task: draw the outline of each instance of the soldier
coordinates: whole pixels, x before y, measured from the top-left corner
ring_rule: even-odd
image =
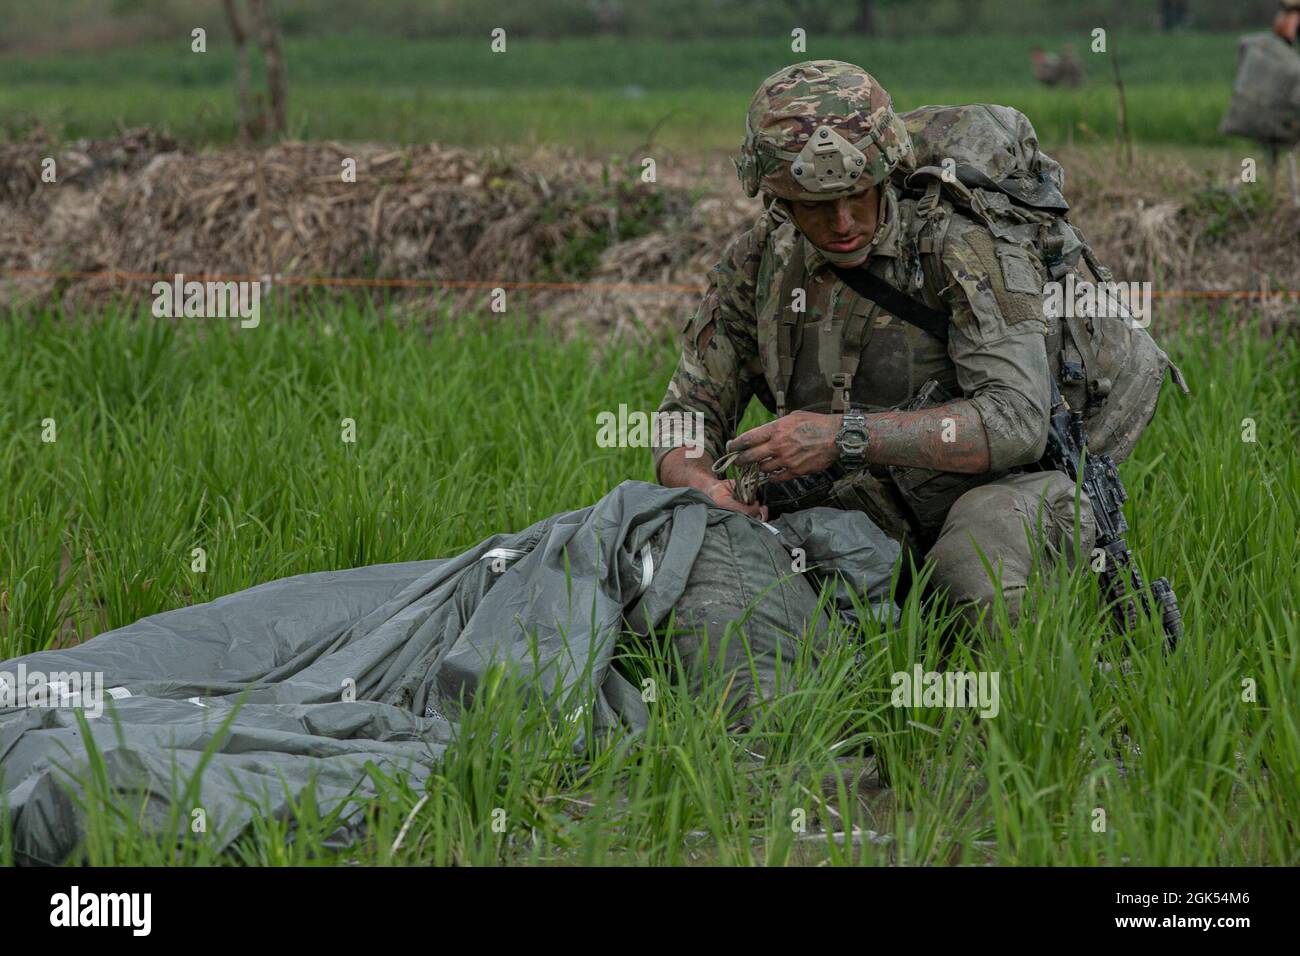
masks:
[[[655,448],[656,475],[665,486],[695,486],[720,506],[766,519],[766,507],[740,501],[734,481],[717,478],[710,465],[725,452],[739,452],[735,466],[755,465],[775,482],[834,468],[853,478],[853,495],[826,503],[862,509],[884,530],[933,565],[932,587],[943,589],[974,621],[1001,591],[1014,620],[1036,559],[1075,561],[1075,488],[1061,472],[1020,470],[1038,460],[1045,449],[1051,393],[1041,266],[1020,247],[996,238],[983,225],[947,207],[949,223],[940,248],[925,249],[917,200],[903,196],[890,177],[898,166],[911,167],[911,140],[886,91],[863,69],[837,60],[797,63],[766,79],[752,99],[738,171],[749,192],[763,191],[767,208],[750,229],[726,246],[700,307],[683,327],[684,347],[660,412],[702,413],[706,432],[703,456],[682,446]],[[914,297],[951,315],[947,344],[851,291],[830,267],[864,270],[903,290],[915,276],[922,286]],[[955,400],[920,410],[900,410],[927,380],[937,380]],[[775,421],[732,438],[752,396],[778,416]],[[1082,554],[1090,551],[1095,528],[1086,500],[1078,514]],[[905,469],[934,477],[902,495],[900,481]]]
[[[1074,87],[1081,86],[1085,78],[1085,71],[1073,46],[1065,45],[1060,54],[1047,53],[1040,47],[1035,47],[1031,52],[1031,64],[1035,79],[1044,85]]]
[[[1052,86],[1056,84],[1059,70],[1059,59],[1057,55],[1048,53],[1041,47],[1034,47],[1031,51],[1031,62],[1034,78],[1043,85]]]

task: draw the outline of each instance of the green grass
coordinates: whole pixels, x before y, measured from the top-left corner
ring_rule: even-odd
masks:
[[[408,142],[435,140],[470,146],[559,144],[593,154],[638,148],[654,133],[655,144],[675,150],[734,149],[742,138],[744,109],[761,78],[795,59],[821,57],[858,61],[885,83],[902,109],[935,102],[1000,102],[1020,108],[1032,117],[1045,143],[1114,138],[1116,113],[1109,55],[1091,54],[1087,35],[869,40],[838,38],[812,41],[807,54],[795,55],[782,37],[709,41],[511,40],[505,54],[491,54],[487,42],[399,39],[363,36],[300,38],[287,42],[291,134],[300,138]],[[207,54],[190,54],[187,44],[141,46],[91,54],[0,58],[0,108],[15,133],[35,119],[64,137],[107,135],[120,123],[160,125],[191,142],[226,142],[234,136],[234,55],[214,39]],[[1114,31],[1110,49],[1119,55],[1128,92],[1131,128],[1139,141],[1199,145],[1222,144],[1216,127],[1227,106],[1235,67],[1236,36],[1215,34],[1163,35]],[[1027,52],[1037,43],[1054,50],[1064,42],[1074,43],[1089,73],[1090,85],[1075,91],[1045,89],[1032,82]]]
[[[186,828],[179,849],[141,833],[132,798],[91,781],[86,856],[94,863],[739,863],[1300,864],[1300,708],[1300,628],[1294,606],[1300,432],[1289,391],[1300,370],[1297,342],[1226,331],[1202,315],[1182,333],[1161,336],[1192,379],[1194,398],[1166,395],[1157,420],[1125,468],[1133,544],[1147,577],[1168,573],[1180,593],[1188,635],[1171,657],[1150,624],[1127,643],[1111,639],[1088,572],[1044,578],[1025,619],[978,646],[964,634],[944,659],[937,616],[909,599],[900,628],[884,635],[843,630],[820,667],[796,666],[791,691],[758,714],[747,737],[727,733],[720,676],[690,695],[664,638],[626,649],[622,666],[658,681],[650,728],[639,741],[590,741],[579,760],[570,755],[578,731],[505,677],[474,701],[457,742],[423,793],[401,780],[383,780],[363,842],[337,854],[322,848],[336,811],[304,795],[290,820],[264,820],[222,858]],[[597,448],[595,413],[623,404],[648,410],[657,404],[674,359],[672,348],[559,341],[512,317],[467,315],[412,327],[366,309],[321,304],[290,313],[267,308],[256,331],[213,320],[164,324],[120,310],[91,318],[6,315],[0,336],[0,660],[292,573],[449,555],[491,534],[591,503],[619,480],[651,476],[647,450]],[[890,707],[891,673],[923,667],[1000,672],[1001,713],[983,721],[962,710]],[[841,847],[815,835],[818,822],[876,831],[861,847]],[[856,775],[877,758],[891,787],[858,791]],[[190,572],[190,550],[202,545],[210,555],[207,574]],[[357,444],[340,441],[342,418],[356,419]],[[1245,417],[1257,422],[1258,443],[1240,440]],[[40,441],[44,418],[55,419],[57,442]],[[799,810],[808,817],[808,835],[791,830]],[[1242,700],[1243,680],[1259,688],[1256,702]],[[1095,809],[1106,810],[1106,831],[1094,831]],[[1098,657],[1116,666],[1113,678],[1093,666]]]

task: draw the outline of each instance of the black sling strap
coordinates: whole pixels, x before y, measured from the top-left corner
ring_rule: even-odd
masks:
[[[947,313],[932,308],[900,291],[882,279],[861,268],[849,270],[834,266],[830,266],[835,275],[851,289],[864,298],[877,304],[893,315],[946,343],[948,339],[949,317]]]

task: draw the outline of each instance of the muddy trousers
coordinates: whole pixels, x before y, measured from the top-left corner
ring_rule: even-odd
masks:
[[[933,568],[930,584],[931,592],[946,591],[949,602],[961,606],[967,619],[973,623],[992,605],[999,590],[1013,624],[1018,619],[1027,585],[1036,560],[1044,570],[1056,566],[1073,567],[1081,554],[1086,560],[1095,542],[1096,528],[1092,510],[1086,498],[1081,499],[1078,548],[1075,544],[1075,486],[1060,472],[1035,472],[1009,476],[965,492],[951,507],[936,541],[925,556]]]

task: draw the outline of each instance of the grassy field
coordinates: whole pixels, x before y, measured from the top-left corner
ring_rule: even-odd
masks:
[[[592,155],[640,148],[649,141],[671,150],[734,149],[743,135],[743,111],[760,79],[793,59],[829,57],[859,62],[886,84],[902,109],[935,102],[1000,102],[1020,108],[1032,118],[1046,144],[1113,140],[1117,117],[1110,58],[1117,55],[1125,79],[1132,134],[1143,142],[1195,145],[1222,144],[1216,128],[1228,103],[1236,61],[1235,35],[1112,32],[1107,54],[1093,54],[1087,34],[884,40],[810,37],[807,54],[791,54],[788,37],[710,41],[510,40],[505,54],[493,54],[485,41],[412,40],[359,36],[290,39],[287,44],[291,134],[300,138],[408,142],[432,140],[471,146],[562,144]],[[225,142],[235,135],[234,55],[214,39],[205,55],[191,53],[186,36],[169,46],[145,46],[82,54],[0,57],[0,113],[11,136],[39,121],[59,136],[111,134],[121,124],[163,126],[190,142]],[[1051,90],[1033,83],[1028,53],[1036,43],[1053,50],[1072,42],[1089,73],[1089,85],[1079,90]]]
[[[1161,337],[1192,380],[1194,398],[1170,394],[1125,472],[1133,544],[1148,577],[1168,573],[1180,593],[1188,634],[1176,654],[1165,656],[1152,625],[1125,643],[1110,638],[1088,572],[1044,581],[1035,611],[980,646],[964,635],[944,662],[936,617],[909,599],[901,627],[886,634],[845,631],[820,668],[800,667],[799,690],[761,713],[747,738],[727,734],[721,680],[689,696],[661,643],[626,650],[624,667],[657,676],[661,690],[642,740],[591,744],[578,759],[570,754],[577,726],[556,719],[509,681],[479,699],[425,795],[388,780],[362,844],[337,854],[322,849],[330,815],[306,798],[291,820],[267,820],[219,862],[244,863],[747,863],[1300,864],[1300,626],[1293,601],[1299,522],[1300,434],[1288,385],[1300,378],[1298,343],[1227,331],[1202,317]],[[650,477],[649,451],[596,447],[597,411],[656,406],[674,359],[673,349],[557,341],[514,317],[461,315],[457,321],[411,327],[362,308],[321,305],[290,315],[267,308],[256,331],[217,321],[161,323],[117,310],[91,320],[5,315],[0,334],[0,660],[293,573],[452,554],[492,533],[591,503],[621,479]],[[961,710],[891,707],[889,675],[914,665],[1000,672],[1002,711],[982,721]],[[201,836],[187,836],[179,854],[139,834],[133,807],[105,795],[90,818],[86,850],[92,863],[215,862]],[[858,846],[843,846],[816,833],[815,823],[875,832]],[[190,548],[208,548],[208,573],[190,572]],[[889,789],[858,785],[871,769],[883,767]],[[340,441],[341,418],[356,419],[357,444]],[[506,810],[507,832],[492,831],[492,810]],[[1243,418],[1256,422],[1258,442],[1242,441]],[[54,418],[57,441],[41,442],[45,418]],[[802,810],[810,831],[791,828]]]

